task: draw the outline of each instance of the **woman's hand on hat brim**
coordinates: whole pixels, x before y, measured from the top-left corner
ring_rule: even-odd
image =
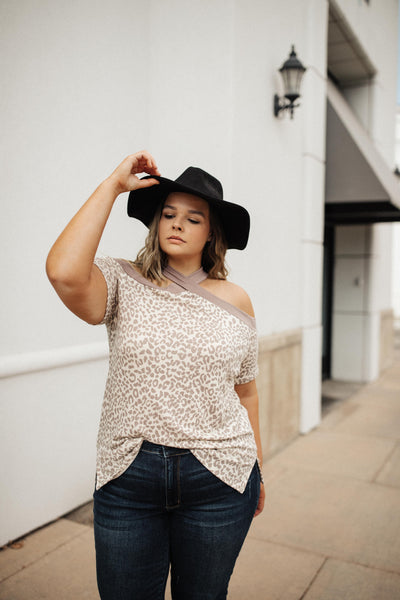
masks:
[[[144,173],[159,176],[160,174],[154,158],[148,151],[140,151],[125,158],[107,179],[115,186],[115,190],[117,194],[155,185],[159,183],[156,179],[151,178],[147,179],[139,179],[136,174]]]

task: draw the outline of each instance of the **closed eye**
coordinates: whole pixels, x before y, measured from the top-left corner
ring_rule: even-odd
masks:
[[[169,219],[169,220],[174,218],[175,216],[174,214],[168,213],[164,213],[163,216],[165,219]],[[200,222],[201,221],[192,218],[188,218],[189,222],[193,224],[199,224]]]

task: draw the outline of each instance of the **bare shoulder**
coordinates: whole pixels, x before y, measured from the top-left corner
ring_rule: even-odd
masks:
[[[206,288],[210,292],[219,298],[233,305],[253,317],[254,317],[254,310],[250,298],[244,289],[238,285],[226,280],[210,279],[210,278],[201,283],[202,287]]]

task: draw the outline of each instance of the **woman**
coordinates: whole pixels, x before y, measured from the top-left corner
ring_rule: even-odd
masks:
[[[66,227],[50,251],[46,265],[49,279],[66,306],[89,324],[107,324],[110,348],[110,364],[99,430],[94,505],[97,577],[101,600],[162,600],[170,565],[173,600],[220,600],[225,598],[234,564],[253,518],[263,510],[264,492],[260,469],[262,458],[258,419],[258,400],[256,386],[257,338],[252,304],[244,290],[226,280],[225,256],[226,248],[245,248],[249,231],[249,215],[243,207],[223,200],[221,183],[203,170],[190,167],[175,181],[161,177],[153,157],[145,151],[128,156],[98,188]],[[146,244],[134,262],[110,258],[95,258],[101,235],[118,194],[129,191],[128,214],[150,226]],[[138,180],[137,173],[148,173],[146,177]]]

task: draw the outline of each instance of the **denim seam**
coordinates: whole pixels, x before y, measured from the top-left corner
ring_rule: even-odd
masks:
[[[177,505],[179,506],[181,503],[181,494],[180,475],[180,456],[182,455],[177,455],[177,471],[176,469],[177,477],[177,501],[178,499]]]
[[[165,508],[168,509],[168,464],[166,458],[164,454],[164,466],[165,486]]]
[[[183,455],[190,454],[190,451],[186,451],[182,452],[170,455],[168,456],[175,457],[175,456],[179,457]]]
[[[166,503],[165,507],[167,511],[170,511],[179,508],[181,503],[180,482],[180,458],[181,454],[170,456],[165,458],[165,467],[166,489]],[[176,472],[176,479],[174,486],[174,481],[172,481],[172,492],[173,492],[176,484],[177,502],[172,505],[168,505],[169,499],[168,486],[168,460],[175,459],[176,456],[176,461],[172,460],[169,464],[170,466],[172,463],[172,475],[173,479]],[[176,471],[175,471],[174,467],[176,466]]]
[[[141,449],[141,452],[152,454],[156,455],[161,456],[164,458],[186,455],[186,454],[190,454],[191,451],[189,450],[177,453],[171,454],[164,453],[151,451],[149,450]]]

